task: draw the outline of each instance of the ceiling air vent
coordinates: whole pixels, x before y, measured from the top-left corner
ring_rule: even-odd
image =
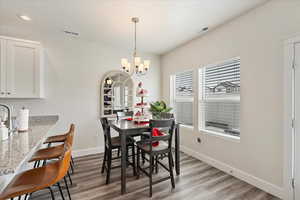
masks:
[[[209,28],[208,27],[204,27],[202,30],[203,32],[208,31]]]
[[[62,32],[65,32],[63,33],[74,36],[79,36],[79,33],[71,31],[68,31],[66,30]]]

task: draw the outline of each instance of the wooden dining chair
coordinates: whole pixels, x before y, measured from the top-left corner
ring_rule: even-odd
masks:
[[[55,197],[52,188],[54,185],[58,187],[60,193],[63,200],[65,199],[60,182],[60,181],[64,179],[68,194],[70,200],[71,197],[66,179],[64,178],[70,166],[71,154],[71,148],[69,145],[65,145],[65,150],[63,156],[57,161],[48,164],[44,166],[26,171],[19,174],[15,176],[0,195],[0,200],[11,199],[13,200],[15,197],[19,197],[19,200],[22,195],[31,194],[37,191],[42,190],[48,188],[51,194],[52,200],[55,200]]]
[[[162,120],[150,120],[150,125],[152,132],[156,128],[161,131],[162,135],[160,136],[153,136],[150,134],[148,139],[145,139],[137,143],[137,179],[140,175],[141,170],[145,175],[149,177],[149,185],[150,189],[149,192],[149,196],[152,197],[152,187],[153,185],[169,179],[171,180],[172,188],[175,188],[175,184],[173,172],[172,145],[172,138],[175,127],[175,123],[174,119],[166,119]],[[169,172],[169,176],[153,182],[152,175],[154,170],[154,166],[158,167],[158,165],[162,166],[163,168]],[[149,171],[147,171],[147,168],[142,168],[140,165],[140,157],[141,153],[146,153],[149,157]],[[168,156],[168,166],[164,165],[161,161],[159,161]],[[156,143],[156,145],[153,144]]]
[[[174,119],[175,121],[174,114],[172,113],[168,113],[164,112],[160,114],[161,119]],[[151,132],[143,132],[141,136],[142,139],[146,139],[149,138]],[[145,156],[143,152],[142,154],[142,160],[144,164],[145,162]],[[156,157],[155,159],[157,159]],[[172,158],[173,160],[173,157]],[[157,170],[157,167],[156,168]]]
[[[116,166],[112,167],[112,160],[120,159],[121,158],[119,155],[116,157],[112,157],[112,154],[114,150],[118,150],[119,151],[121,147],[121,140],[119,136],[115,137],[111,137],[110,126],[106,117],[99,118],[102,125],[104,137],[105,146],[104,157],[102,165],[101,173],[105,173],[104,172],[105,169],[107,173],[106,180],[106,184],[109,184],[110,180],[110,175],[111,171],[110,170],[121,166]],[[134,177],[136,174],[135,153],[135,148],[134,141],[131,137],[127,137],[127,150],[126,154],[128,164],[130,164],[133,168]],[[129,162],[128,156],[129,158],[128,151],[129,147],[130,147],[132,151],[131,155],[132,159],[132,162]]]
[[[74,135],[75,124],[71,124],[68,132],[63,134],[51,136],[46,139],[44,143],[44,144],[48,144],[48,148],[49,147],[52,145],[50,144],[63,143],[66,141],[67,135],[71,133],[72,131]],[[71,167],[72,173],[74,173],[74,169],[75,163],[73,158],[71,155]]]

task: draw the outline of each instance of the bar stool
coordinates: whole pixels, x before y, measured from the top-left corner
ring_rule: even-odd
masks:
[[[43,165],[45,165],[47,160],[58,159],[62,156],[64,152],[64,148],[66,144],[70,146],[71,148],[73,145],[73,141],[75,129],[75,125],[73,124],[71,124],[69,133],[68,133],[66,138],[65,143],[57,146],[41,149],[34,153],[29,162],[35,162],[34,164],[34,168],[39,167],[40,163],[40,161],[43,161]],[[71,185],[73,185],[73,184],[69,171],[67,173]]]
[[[53,191],[51,187],[55,185],[58,186],[61,195],[63,200],[65,199],[60,182],[63,178],[68,192],[69,199],[71,199],[70,193],[68,187],[68,185],[65,178],[64,178],[70,166],[71,154],[71,148],[69,145],[65,145],[65,150],[63,155],[59,160],[41,167],[29,170],[21,173],[15,176],[12,180],[0,195],[0,200],[3,200],[11,198],[12,200],[16,197],[19,197],[23,195],[34,193],[34,192],[48,188],[51,194],[52,200],[56,200],[55,199]]]
[[[51,144],[56,143],[64,143],[66,139],[68,134],[70,134],[70,131],[71,133],[73,128],[73,133],[75,128],[74,124],[71,124],[71,125],[68,132],[64,134],[51,136],[46,139],[44,143],[44,144],[48,144],[48,148],[49,146],[50,148]],[[71,158],[71,168],[73,174],[74,172],[74,168],[75,164],[72,155]]]

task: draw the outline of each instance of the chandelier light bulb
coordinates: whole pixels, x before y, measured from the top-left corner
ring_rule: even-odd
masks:
[[[126,72],[130,72],[131,68],[131,64],[128,62],[126,65],[126,70],[125,68]]]
[[[126,67],[128,62],[129,61],[125,58],[123,58],[122,57],[121,62],[122,67]]]
[[[141,58],[139,57],[135,57],[134,60],[134,62],[136,66],[140,65],[141,61]]]

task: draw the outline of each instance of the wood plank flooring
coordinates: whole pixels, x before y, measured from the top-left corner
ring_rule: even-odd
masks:
[[[156,185],[153,188],[153,195],[152,199],[159,200],[279,200],[279,199],[256,188],[219,170],[183,153],[181,155],[181,175],[176,177],[176,188],[172,191],[170,181],[166,181]],[[148,184],[150,180],[143,174],[138,181],[134,176],[130,166],[127,170],[127,195],[120,195],[120,168],[112,170],[110,185],[105,185],[105,174],[100,173],[100,168],[104,154],[95,154],[74,159],[76,166],[74,175],[72,175],[74,185],[70,188],[71,194],[73,200],[137,200],[148,199],[149,189]],[[44,190],[33,194],[30,200],[42,200],[51,199],[49,190]],[[166,176],[166,172],[161,168],[159,173],[155,174],[153,179]],[[56,200],[60,200],[61,198],[58,191],[55,189]],[[66,190],[64,190],[66,200],[68,199]],[[118,165],[120,163],[113,163]]]

